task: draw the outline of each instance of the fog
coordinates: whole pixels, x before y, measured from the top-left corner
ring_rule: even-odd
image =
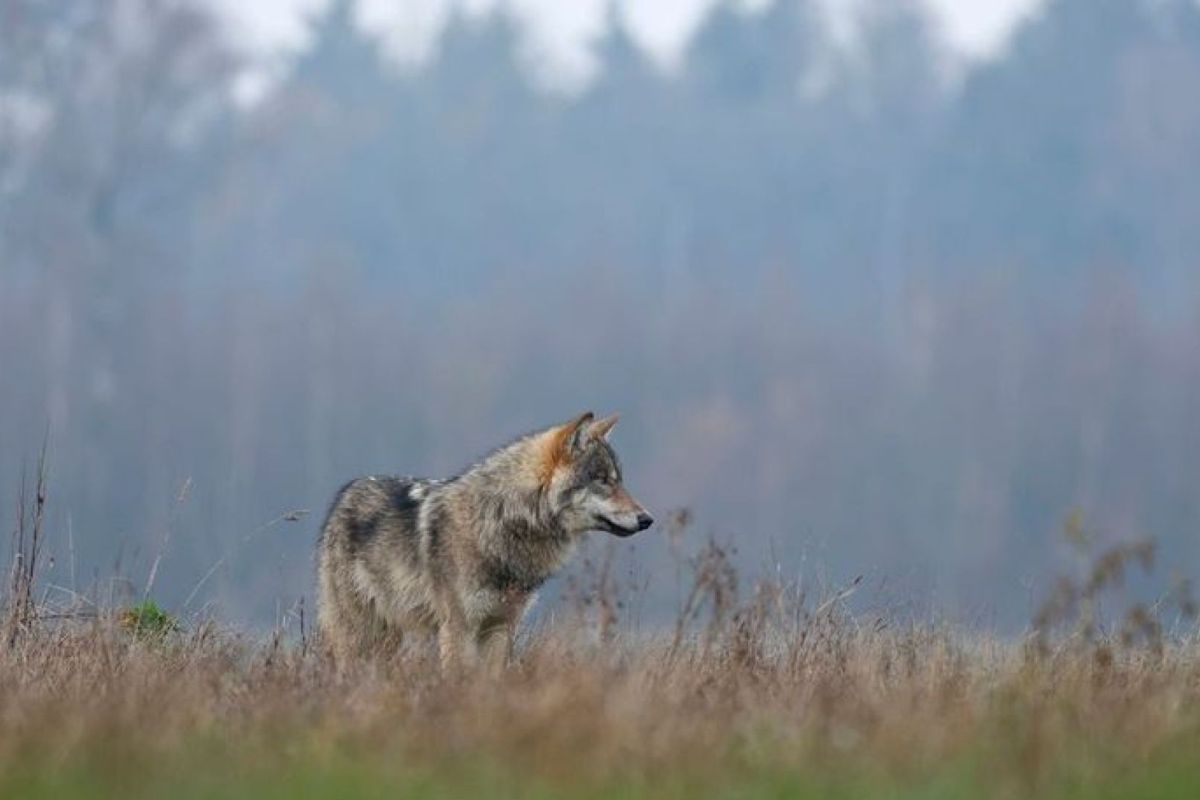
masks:
[[[1190,0],[1054,0],[1019,24],[1006,51],[948,82],[945,50],[916,4],[864,2],[856,49],[837,45],[815,0],[780,0],[753,14],[717,3],[671,71],[664,72],[612,15],[595,47],[598,73],[582,93],[548,92],[521,56],[519,24],[501,12],[451,20],[423,65],[398,65],[340,2],[312,21],[311,41],[253,105],[234,99],[247,57],[203,6],[165,0],[71,3],[5,0],[0,7],[0,512],[3,533],[16,527],[19,489],[48,441],[48,592],[94,591],[121,574],[139,591],[159,558],[153,594],[179,613],[207,609],[262,626],[313,592],[312,547],[336,487],[360,473],[451,474],[515,435],[590,410],[623,414],[613,435],[631,490],[657,514],[690,508],[695,542],[708,534],[735,543],[741,567],[839,584],[865,574],[865,599],[1015,629],[1074,556],[1060,531],[1077,510],[1099,543],[1154,536],[1163,576],[1200,567],[1200,8]],[[646,617],[673,602],[668,548],[658,527],[620,546],[621,567],[647,588]]]

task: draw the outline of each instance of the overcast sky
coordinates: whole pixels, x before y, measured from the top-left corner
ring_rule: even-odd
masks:
[[[602,32],[609,0],[358,0],[358,21],[364,28],[380,34],[395,57],[416,62],[427,56],[453,6],[475,13],[483,13],[504,3],[525,21],[527,55],[544,64],[553,81],[567,86],[586,80],[594,67],[588,45]],[[209,0],[229,22],[236,37],[247,47],[266,56],[284,54],[305,44],[307,19],[327,6],[329,0]],[[971,58],[987,57],[1001,49],[1013,24],[1036,9],[1042,0],[920,0],[932,9],[946,41],[956,50]],[[618,0],[623,18],[636,39],[665,67],[670,68],[705,14],[718,0]],[[819,0],[842,35],[852,39],[855,0]],[[734,0],[751,12],[773,0]]]

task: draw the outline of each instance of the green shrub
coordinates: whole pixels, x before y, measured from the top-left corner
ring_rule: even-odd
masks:
[[[161,639],[180,630],[180,626],[176,617],[163,609],[152,599],[147,598],[121,611],[119,619],[122,628],[138,638],[146,638]]]

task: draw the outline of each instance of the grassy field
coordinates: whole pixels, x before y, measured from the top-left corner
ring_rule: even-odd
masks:
[[[819,597],[766,580],[745,591],[725,550],[711,542],[679,560],[680,574],[690,574],[674,624],[651,634],[634,633],[618,619],[624,606],[607,562],[581,561],[557,616],[525,633],[516,662],[504,671],[439,668],[430,642],[408,641],[405,650],[335,670],[299,617],[297,628],[258,641],[209,619],[177,620],[148,599],[154,568],[141,599],[101,606],[98,596],[55,608],[37,590],[46,493],[42,478],[19,519],[9,584],[0,607],[0,798],[581,798],[655,798],[753,800],[760,798],[1200,798],[1200,647],[1196,604],[1185,581],[1151,604],[1099,609],[1130,569],[1151,570],[1154,550],[1147,542],[1096,551],[1077,514],[1063,528],[1086,568],[1059,581],[1020,637],[1001,639],[930,623],[901,623],[887,614],[853,614],[845,602],[858,583]],[[675,550],[688,519],[682,512],[666,525]]]
[[[1200,645],[1192,634],[1164,635],[1153,614],[1136,607],[1110,636],[1100,633],[1088,615],[1090,593],[1118,577],[1119,565],[1107,553],[1080,584],[1066,583],[1046,605],[1031,636],[1003,641],[935,625],[899,625],[881,616],[856,617],[834,596],[815,603],[781,587],[759,586],[744,600],[718,549],[694,559],[695,585],[674,629],[635,638],[615,622],[613,598],[594,594],[565,617],[528,633],[517,664],[501,674],[441,671],[424,645],[336,674],[307,635],[253,641],[206,621],[182,626],[145,609],[61,621],[12,603],[0,657],[0,798],[254,797],[577,798],[1189,798],[1200,796]]]

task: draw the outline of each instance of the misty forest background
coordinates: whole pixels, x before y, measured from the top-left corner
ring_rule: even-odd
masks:
[[[1020,26],[1002,55],[957,73],[914,3],[864,2],[856,47],[839,44],[811,1],[781,0],[754,14],[719,4],[692,40],[677,71],[660,70],[611,14],[595,80],[575,94],[547,90],[521,48],[521,29],[503,13],[453,18],[427,64],[403,67],[356,27],[345,2],[313,20],[313,41],[261,101],[235,103],[233,88],[246,58],[202,7],[166,0],[66,3],[6,0],[0,10],[0,512],[5,535],[16,525],[18,489],[50,430],[50,584],[85,589],[121,570],[139,580],[163,550],[154,594],[176,611],[213,564],[226,559],[194,600],[238,620],[266,623],[312,589],[312,542],[333,490],[357,473],[452,473],[507,438],[587,409],[624,414],[615,436],[632,491],[656,512],[690,506],[700,531],[728,535],[746,567],[842,579],[867,572],[878,591],[966,619],[1018,625],[1069,555],[1057,532],[1076,507],[1109,539],[1156,535],[1168,566],[1193,573],[1200,559],[1200,6],[1190,0],[1052,0]],[[654,530],[622,547],[637,580],[665,605],[668,545]],[[303,521],[261,527],[294,508],[313,510]]]

